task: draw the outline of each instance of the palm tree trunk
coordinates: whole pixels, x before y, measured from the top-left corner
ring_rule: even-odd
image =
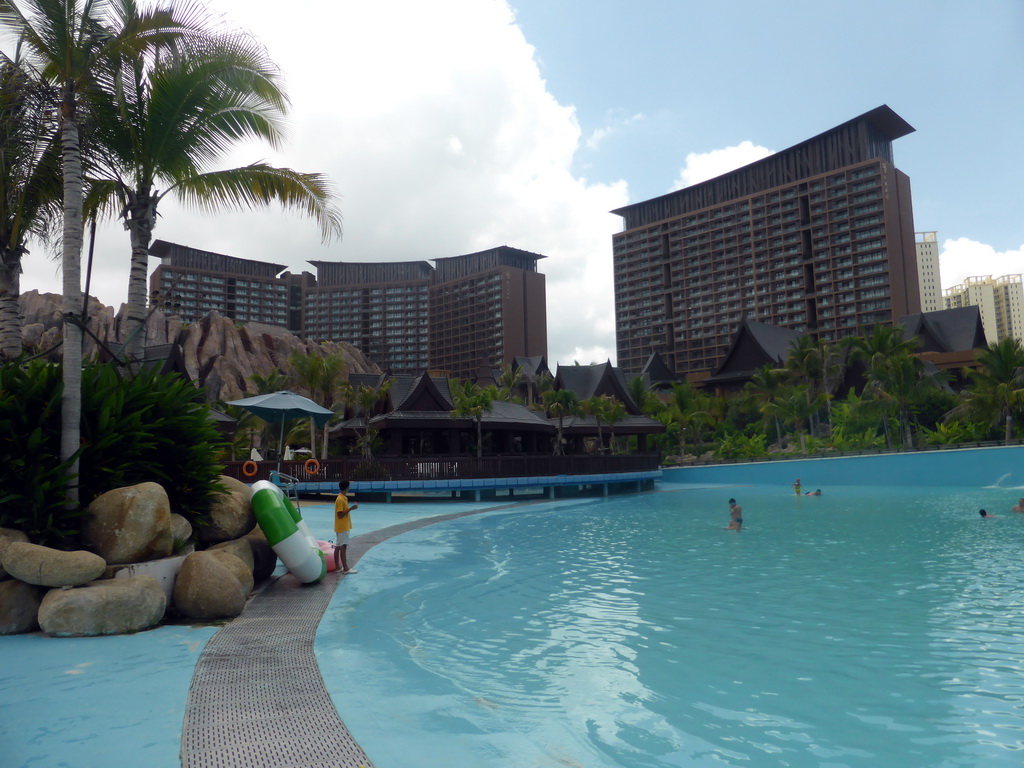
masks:
[[[11,359],[18,357],[22,351],[19,295],[20,294],[21,250],[9,249],[0,253],[0,357]]]
[[[129,360],[140,361],[143,356],[146,339],[146,319],[148,262],[153,225],[155,221],[155,201],[151,200],[148,194],[137,195],[132,193],[126,225],[129,230],[132,248],[126,311],[125,346],[125,353]]]
[[[65,114],[62,127],[63,189],[64,197],[63,210],[62,257],[63,287],[63,386],[61,420],[61,462],[70,462],[66,502],[67,509],[78,508],[78,460],[76,455],[80,447],[82,398],[81,397],[83,332],[81,327],[67,318],[75,318],[82,310],[81,267],[80,259],[83,241],[83,192],[81,155],[78,129],[73,115]]]

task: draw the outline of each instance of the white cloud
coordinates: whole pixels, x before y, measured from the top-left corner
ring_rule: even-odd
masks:
[[[759,160],[771,155],[775,152],[746,140],[737,145],[702,153],[687,153],[685,164],[680,170],[679,176],[672,187],[673,191],[711,179]]]
[[[592,150],[597,150],[603,141],[623,128],[627,128],[635,124],[643,121],[646,117],[641,113],[637,113],[629,117],[610,120],[608,124],[595,129],[587,138],[585,144],[587,149]]]
[[[504,0],[395,0],[385,3],[343,3],[318,6],[316,24],[305,14],[283,14],[264,3],[222,0],[217,7],[235,24],[254,32],[286,75],[292,105],[290,141],[279,153],[251,145],[233,152],[224,167],[263,159],[300,170],[327,172],[338,187],[345,228],[343,241],[322,247],[316,227],[305,219],[279,212],[203,214],[183,210],[169,198],[163,204],[154,237],[220,253],[283,264],[295,271],[310,270],[307,260],[386,261],[448,257],[504,244],[547,255],[538,267],[547,276],[549,363],[570,362],[580,348],[596,359],[614,358],[611,236],[620,220],[607,212],[628,202],[625,183],[592,184],[571,174],[571,165],[583,139],[573,108],[558,103],[546,89],[533,52]],[[112,306],[125,300],[129,254],[128,236],[118,225],[108,225],[98,243],[93,293]],[[34,255],[27,260],[21,288],[60,291],[53,266]]]
[[[991,246],[965,237],[943,240],[939,261],[941,286],[945,289],[963,283],[967,277],[988,276],[995,278],[1010,274],[1024,274],[1024,245],[1017,249],[999,252]]]

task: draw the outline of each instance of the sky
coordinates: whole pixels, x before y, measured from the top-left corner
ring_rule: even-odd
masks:
[[[220,168],[262,161],[331,177],[344,221],[344,236],[325,245],[313,221],[278,209],[214,214],[185,209],[167,197],[153,237],[201,249],[313,271],[306,261],[423,261],[507,245],[545,255],[538,268],[547,276],[548,365],[615,361],[612,237],[623,221],[609,211],[716,176],[812,137],[885,103],[917,130],[894,142],[895,165],[911,178],[916,230],[938,232],[942,287],[951,287],[969,276],[1024,273],[1021,173],[1024,169],[1024,4],[1016,0],[857,0],[736,0],[713,2],[687,0],[294,0],[287,8],[267,0],[209,0],[208,7],[261,40],[284,75],[291,100],[288,143],[277,151],[256,143],[237,148]],[[90,293],[116,309],[126,297],[130,251],[127,233],[115,221],[100,228]],[[58,266],[41,246],[24,259],[21,289],[60,292]]]

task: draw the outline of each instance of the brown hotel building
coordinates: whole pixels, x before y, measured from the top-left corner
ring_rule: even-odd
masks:
[[[150,251],[162,259],[151,278],[151,294],[188,322],[196,322],[212,310],[240,322],[258,322],[283,326],[312,341],[343,341],[354,345],[383,370],[398,374],[418,374],[428,369],[459,377],[474,377],[481,368],[494,369],[513,362],[516,357],[546,357],[547,347],[545,276],[536,269],[542,255],[505,246],[461,256],[435,259],[436,267],[425,261],[393,262],[340,262],[310,261],[318,274],[291,275],[282,265],[227,256],[157,240]]]
[[[909,178],[893,166],[892,141],[915,130],[885,105],[788,149],[709,181],[612,211],[623,217],[623,231],[613,236],[617,353],[618,365],[629,374],[639,373],[651,354],[657,351],[677,376],[699,381],[714,372],[727,352],[742,317],[811,334],[820,339],[835,340],[920,310]]]

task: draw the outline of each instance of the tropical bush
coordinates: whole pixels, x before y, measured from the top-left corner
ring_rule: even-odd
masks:
[[[34,541],[41,543],[57,543],[76,534],[78,521],[83,513],[77,509],[65,510],[68,473],[72,462],[60,463],[60,426],[62,379],[61,368],[37,361],[25,367],[11,362],[0,367],[0,526],[22,530]]]
[[[167,491],[173,511],[185,516],[196,527],[205,524],[212,504],[220,490],[217,480],[222,470],[220,459],[223,444],[197,389],[174,374],[163,375],[153,370],[122,377],[111,365],[91,364],[83,370],[81,443],[79,477],[70,477],[68,465],[59,462],[62,378],[61,367],[36,362],[23,367],[13,362],[0,368],[0,525],[25,531],[34,542],[60,546],[74,546],[85,506],[100,494],[117,487],[148,481],[160,483]],[[68,483],[78,481],[81,506],[66,507]]]

